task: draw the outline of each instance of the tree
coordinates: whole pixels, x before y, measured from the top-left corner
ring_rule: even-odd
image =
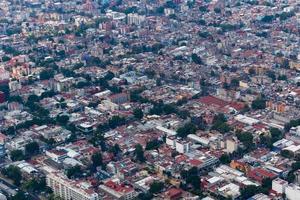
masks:
[[[138,145],[135,145],[135,149],[134,153],[135,155],[135,159],[140,162],[145,162],[145,160],[146,160],[144,156],[144,152],[143,148],[140,144],[136,144]]]
[[[211,128],[212,130],[216,130],[223,134],[230,131],[231,129],[231,128],[227,123],[226,124],[227,120],[224,114],[219,114],[215,116],[213,120],[213,124]]]
[[[239,86],[239,80],[237,79],[232,79],[230,85],[231,87],[235,88]]]
[[[266,178],[262,180],[262,187],[261,185],[263,193],[267,194],[272,187],[272,179],[268,178]]]
[[[0,85],[0,91],[4,93],[5,94],[5,98],[7,101],[10,95],[10,91],[9,86],[5,84],[6,85]]]
[[[22,178],[22,174],[19,168],[15,166],[11,165],[9,167],[5,168],[2,170],[2,174],[3,174],[9,178],[10,179],[12,179],[15,185],[19,186],[21,182]]]
[[[22,150],[12,150],[10,154],[10,157],[12,161],[17,161],[24,160],[25,158],[25,156]]]
[[[29,143],[25,145],[25,151],[26,155],[31,155],[29,156],[34,155],[35,155],[39,153],[39,144],[36,142],[33,142]]]
[[[79,165],[75,165],[77,166],[72,167],[68,169],[67,169],[66,173],[68,178],[78,178],[82,176],[83,171],[82,171],[80,166]]]
[[[296,177],[294,173],[294,171],[290,171],[288,174],[287,178],[286,179],[289,183],[293,183]]]
[[[113,156],[117,156],[120,152],[122,152],[121,148],[120,148],[119,144],[116,143],[116,145],[115,143],[113,147],[112,145],[112,149],[111,147],[110,152],[111,152],[115,155]]]
[[[39,75],[40,79],[43,80],[49,80],[49,79],[54,77],[54,71],[52,70],[43,70]]]
[[[23,103],[23,100],[21,96],[10,96],[8,99],[9,102],[14,102]]]
[[[253,148],[254,144],[253,143],[253,137],[252,133],[248,132],[241,132],[243,133],[238,133],[236,134],[237,138],[241,141],[246,148],[248,150],[252,148]]]
[[[160,147],[161,143],[158,139],[154,139],[152,140],[148,142],[147,142],[146,146],[146,150],[150,150],[157,149]]]
[[[2,58],[2,62],[6,62],[10,60],[11,58],[7,56],[4,55]]]
[[[247,199],[255,195],[256,194],[260,193],[261,189],[260,187],[254,185],[251,185],[247,186],[241,189],[241,195],[242,199]]]
[[[231,161],[231,159],[229,155],[227,154],[222,154],[220,158],[219,159],[222,164],[229,164]]]
[[[44,178],[36,179],[38,178],[33,178],[25,182],[23,186],[26,190],[34,192],[38,192],[45,191],[47,187],[46,183],[46,179]]]
[[[9,199],[11,200],[30,200],[31,198],[22,191],[18,191],[14,196]]]
[[[188,170],[184,170],[180,172],[181,177],[187,184],[191,184],[192,185],[194,189],[198,190],[200,187],[200,178],[198,174],[198,169],[196,167],[192,167],[192,168]]]
[[[56,123],[57,122],[62,125],[66,125],[67,124],[69,120],[69,116],[65,115],[57,115],[56,119]]]
[[[251,105],[252,109],[256,110],[265,109],[266,107],[266,100],[262,99],[263,98],[258,98],[254,100]]]
[[[164,187],[164,183],[159,181],[154,181],[154,182],[150,184],[150,187],[149,192],[152,194],[158,193],[162,191]]]
[[[188,136],[190,134],[195,134],[197,130],[196,126],[194,124],[190,123],[187,123],[183,126],[178,128],[177,131],[177,136],[184,138]]]
[[[153,199],[153,195],[152,194],[148,192],[149,193],[140,193],[137,198],[139,200],[152,200]]]
[[[203,64],[202,60],[197,54],[193,53],[191,57],[193,62],[200,65],[201,64]]]
[[[101,153],[97,152],[98,153],[94,153],[91,158],[92,162],[92,165],[95,170],[96,168],[103,165],[103,159]]]
[[[214,12],[217,13],[221,13],[221,9],[217,7],[215,9],[214,7]]]
[[[27,100],[27,102],[33,102],[31,103],[38,102],[39,102],[40,99],[37,95],[33,94],[29,96]]]
[[[111,129],[113,129],[119,126],[124,125],[126,121],[124,117],[117,116],[113,116],[113,117],[109,119],[108,124]]]
[[[280,153],[282,157],[289,158],[293,158],[294,154],[293,156],[293,153],[287,150],[282,150]]]
[[[134,109],[133,113],[134,117],[138,119],[142,119],[144,115],[142,110],[138,108],[137,108],[135,109]]]
[[[283,133],[277,128],[270,128],[270,132],[272,140],[272,144],[273,143],[281,139],[282,139],[283,135]]]

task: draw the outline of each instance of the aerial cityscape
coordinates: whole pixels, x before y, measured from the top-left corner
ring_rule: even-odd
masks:
[[[300,200],[300,0],[0,0],[0,200],[219,200]]]

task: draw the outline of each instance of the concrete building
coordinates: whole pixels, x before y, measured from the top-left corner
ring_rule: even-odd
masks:
[[[181,140],[177,140],[176,143],[176,151],[180,153],[186,153],[190,151],[190,142],[185,141]]]
[[[286,198],[290,200],[299,200],[300,194],[300,188],[299,186],[294,184],[291,184],[287,186],[285,190]]]
[[[113,199],[128,200],[134,199],[137,195],[137,194],[133,188],[131,186],[118,183],[118,181],[114,180],[110,180],[108,181],[102,185],[99,186],[99,189],[103,192],[112,197]]]
[[[232,153],[238,149],[238,145],[237,141],[233,140],[234,139],[227,139],[226,142],[226,152],[228,153]]]
[[[63,174],[62,174],[54,172],[47,174],[46,181],[48,186],[53,190],[54,194],[66,200],[98,200],[99,198],[98,194],[95,192],[87,182],[75,181],[70,180],[66,178]]]
[[[272,191],[273,189],[276,193],[281,194],[285,193],[285,189],[288,185],[288,182],[279,178],[277,178],[273,180],[272,183]]]

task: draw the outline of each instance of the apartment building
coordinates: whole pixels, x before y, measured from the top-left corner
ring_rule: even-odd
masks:
[[[99,198],[98,194],[92,189],[89,183],[82,181],[75,181],[71,180],[66,177],[61,173],[56,172],[52,172],[52,173],[47,174],[46,181],[48,186],[53,190],[54,194],[60,197],[65,200],[98,200]]]

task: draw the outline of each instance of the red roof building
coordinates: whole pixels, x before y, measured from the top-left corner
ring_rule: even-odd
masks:
[[[264,169],[260,168],[256,168],[254,169],[250,171],[249,170],[248,177],[260,183],[262,183],[263,180],[267,178],[273,179],[277,177],[277,175]]]

